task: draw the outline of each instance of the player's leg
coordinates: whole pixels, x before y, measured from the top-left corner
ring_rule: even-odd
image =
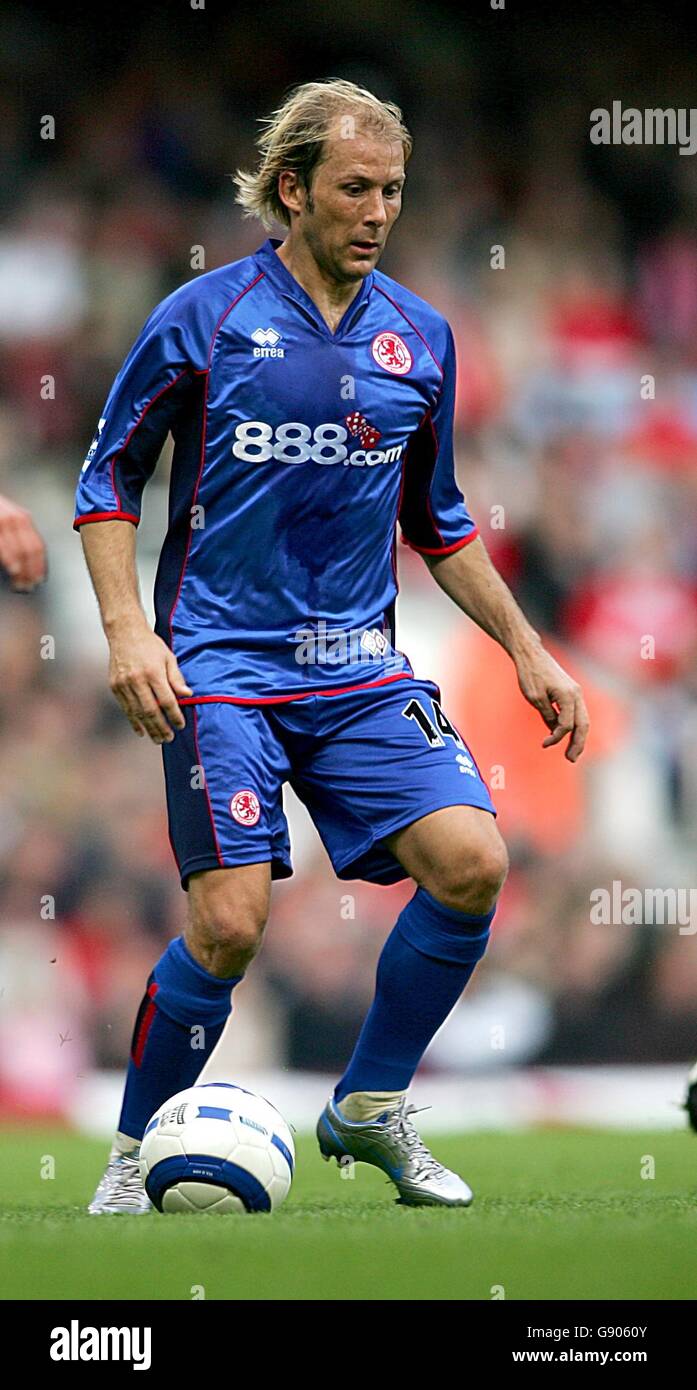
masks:
[[[491,811],[467,804],[443,807],[385,837],[383,841],[411,878],[447,907],[463,913],[474,915],[488,913],[498,897],[508,870],[507,850]]]
[[[464,740],[441,709],[438,689],[427,681],[344,697],[331,713],[335,729],[298,782],[339,875],[390,883],[411,874],[419,885],[386,942],[379,961],[375,996],[349,1065],[319,1123],[318,1134],[324,1156],[348,1154],[382,1166],[396,1182],[403,1200],[465,1205],[472,1199],[468,1186],[433,1160],[408,1119],[406,1091],[427,1046],[459,998],[487,944],[496,898],[506,875],[507,855],[495,824],[493,804]]]
[[[371,1118],[377,1104],[365,1098],[365,1093],[405,1092],[430,1041],[457,1002],[487,946],[496,900],[507,873],[507,854],[491,813],[468,805],[445,807],[385,838],[387,846],[419,886],[384,945],[378,965],[375,997],[347,1069],[334,1093],[348,1119]]]
[[[468,1185],[434,1158],[415,1130],[405,1096],[424,1052],[462,994],[487,945],[497,897],[508,866],[505,849],[489,812],[466,806],[454,806],[437,811],[385,839],[388,847],[419,885],[387,939],[378,962],[375,995],[348,1066],[319,1122],[318,1136],[324,1156],[367,1158],[378,1144],[383,1152],[381,1166],[395,1179],[402,1203],[469,1206],[473,1195]]]
[[[286,759],[259,710],[225,705],[187,711],[187,725],[163,751],[172,844],[188,899],[187,922],[183,935],[170,942],[148,979],[136,1020],[118,1129],[108,1166],[89,1210],[94,1214],[148,1209],[138,1172],[139,1145],[149,1118],[169,1097],[194,1084],[217,1043],[232,1008],[232,993],[258,948],[268,912],[271,878],[290,874],[287,828],[282,810],[281,791]]]
[[[118,1127],[109,1161],[89,1209],[91,1214],[142,1213],[150,1206],[141,1181],[139,1163],[140,1143],[149,1119],[169,1097],[193,1085],[220,1038],[232,1007],[232,993],[258,948],[268,913],[271,877],[269,863],[256,863],[246,866],[195,873],[189,880],[188,921],[183,935],[171,941],[151,972],[136,1018]]]
[[[269,862],[195,873],[189,880],[187,924],[183,935],[171,941],[153,969],[136,1019],[118,1133],[132,1148],[142,1137],[149,1118],[169,1096],[194,1084],[219,1039],[232,1008],[232,991],[243,977],[260,944],[269,909],[271,878]]]

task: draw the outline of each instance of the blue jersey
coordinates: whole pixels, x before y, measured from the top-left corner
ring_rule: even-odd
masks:
[[[174,441],[168,524],[155,584],[156,631],[172,648],[196,701],[253,702],[293,698],[414,676],[408,658],[395,647],[396,552],[397,522],[405,542],[424,555],[448,555],[478,535],[454,476],[453,423],[456,366],[452,332],[446,320],[429,304],[377,270],[367,276],[333,334],[313,301],[276,255],[277,240],[269,239],[256,253],[188,282],[153,311],[112,386],[79,480],[75,525],[120,518],[138,525],[143,491],[170,430]]]

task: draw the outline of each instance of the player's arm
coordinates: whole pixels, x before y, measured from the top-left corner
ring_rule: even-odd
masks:
[[[0,495],[0,566],[8,575],[13,589],[19,592],[29,591],[46,578],[46,554],[44,544],[34,525],[31,516],[27,510]]]
[[[171,296],[152,313],[111,388],[96,434],[82,468],[77,490],[74,527],[79,530],[110,650],[109,684],[136,734],[148,734],[155,742],[172,741],[174,729],[185,726],[178,698],[192,694],[181,673],[171,648],[152,631],[141,605],[136,566],[136,529],[139,524],[143,491],[156,466],[167,435],[186,410],[194,382],[185,314]]]
[[[521,691],[530,704],[539,711],[550,732],[542,747],[554,746],[569,734],[565,756],[574,763],[583,751],[589,728],[588,714],[580,686],[554,659],[545,649],[538,634],[531,626],[502,578],[494,566],[481,539],[477,537],[469,544],[445,556],[423,556],[435,580],[463,612],[506,650],[514,662]]]
[[[173,729],[184,727],[184,718],[177,699],[193,693],[184,680],[172,651],[151,629],[141,604],[136,567],[136,527],[126,520],[109,520],[81,527],[83,549],[99,605],[103,628],[109,645],[109,682],[111,690],[138,736],[147,733],[155,743],[173,740]]]

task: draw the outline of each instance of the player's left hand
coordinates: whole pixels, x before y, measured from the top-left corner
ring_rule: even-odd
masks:
[[[542,744],[543,749],[553,746],[570,735],[564,757],[574,763],[583,751],[589,731],[589,718],[583,694],[579,685],[554,659],[541,645],[517,658],[516,667],[520,689],[525,697],[540,713],[550,732]]]

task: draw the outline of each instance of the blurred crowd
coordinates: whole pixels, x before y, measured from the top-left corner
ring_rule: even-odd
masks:
[[[31,508],[49,548],[49,582],[36,596],[0,595],[0,1102],[28,1091],[47,1109],[90,1067],[123,1067],[143,982],[167,939],[182,928],[185,906],[167,836],[159,751],[135,739],[106,688],[106,652],[72,520],[74,483],[114,373],[153,305],[180,282],[253,251],[267,233],[239,216],[228,175],[252,161],[255,124],[292,82],[319,75],[348,76],[401,103],[416,140],[403,213],[380,267],[434,303],[453,325],[458,350],[457,451],[459,481],[493,558],[527,613],[568,666],[591,683],[598,743],[576,770],[538,749],[544,730],[469,631],[414,553],[401,546],[397,640],[450,698],[484,774],[531,743],[530,771],[493,793],[513,858],[489,953],[424,1065],[460,1071],[514,1062],[679,1061],[697,1054],[697,956],[691,933],[669,924],[593,925],[588,900],[594,886],[691,886],[697,838],[697,258],[695,165],[672,149],[590,146],[587,112],[627,90],[635,104],[689,104],[689,68],[677,45],[664,57],[672,86],[661,94],[651,88],[651,15],[642,11],[641,40],[598,33],[577,81],[568,79],[581,33],[569,30],[568,51],[551,28],[499,46],[488,29],[452,17],[435,27],[418,4],[393,9],[382,2],[370,8],[375,42],[366,49],[348,10],[327,32],[319,4],[300,4],[308,43],[299,59],[287,7],[243,8],[212,32],[193,13],[177,26],[155,16],[130,35],[77,18],[66,24],[15,7],[2,18],[2,63],[20,95],[0,120],[0,490]],[[369,1002],[379,948],[414,887],[339,883],[303,811],[288,798],[296,875],[276,888],[264,949],[236,996],[250,1063],[340,1071]],[[144,594],[149,595],[165,518],[168,451],[147,494],[139,541]],[[40,138],[46,114],[56,117],[53,138]],[[575,778],[567,797],[554,783]]]

